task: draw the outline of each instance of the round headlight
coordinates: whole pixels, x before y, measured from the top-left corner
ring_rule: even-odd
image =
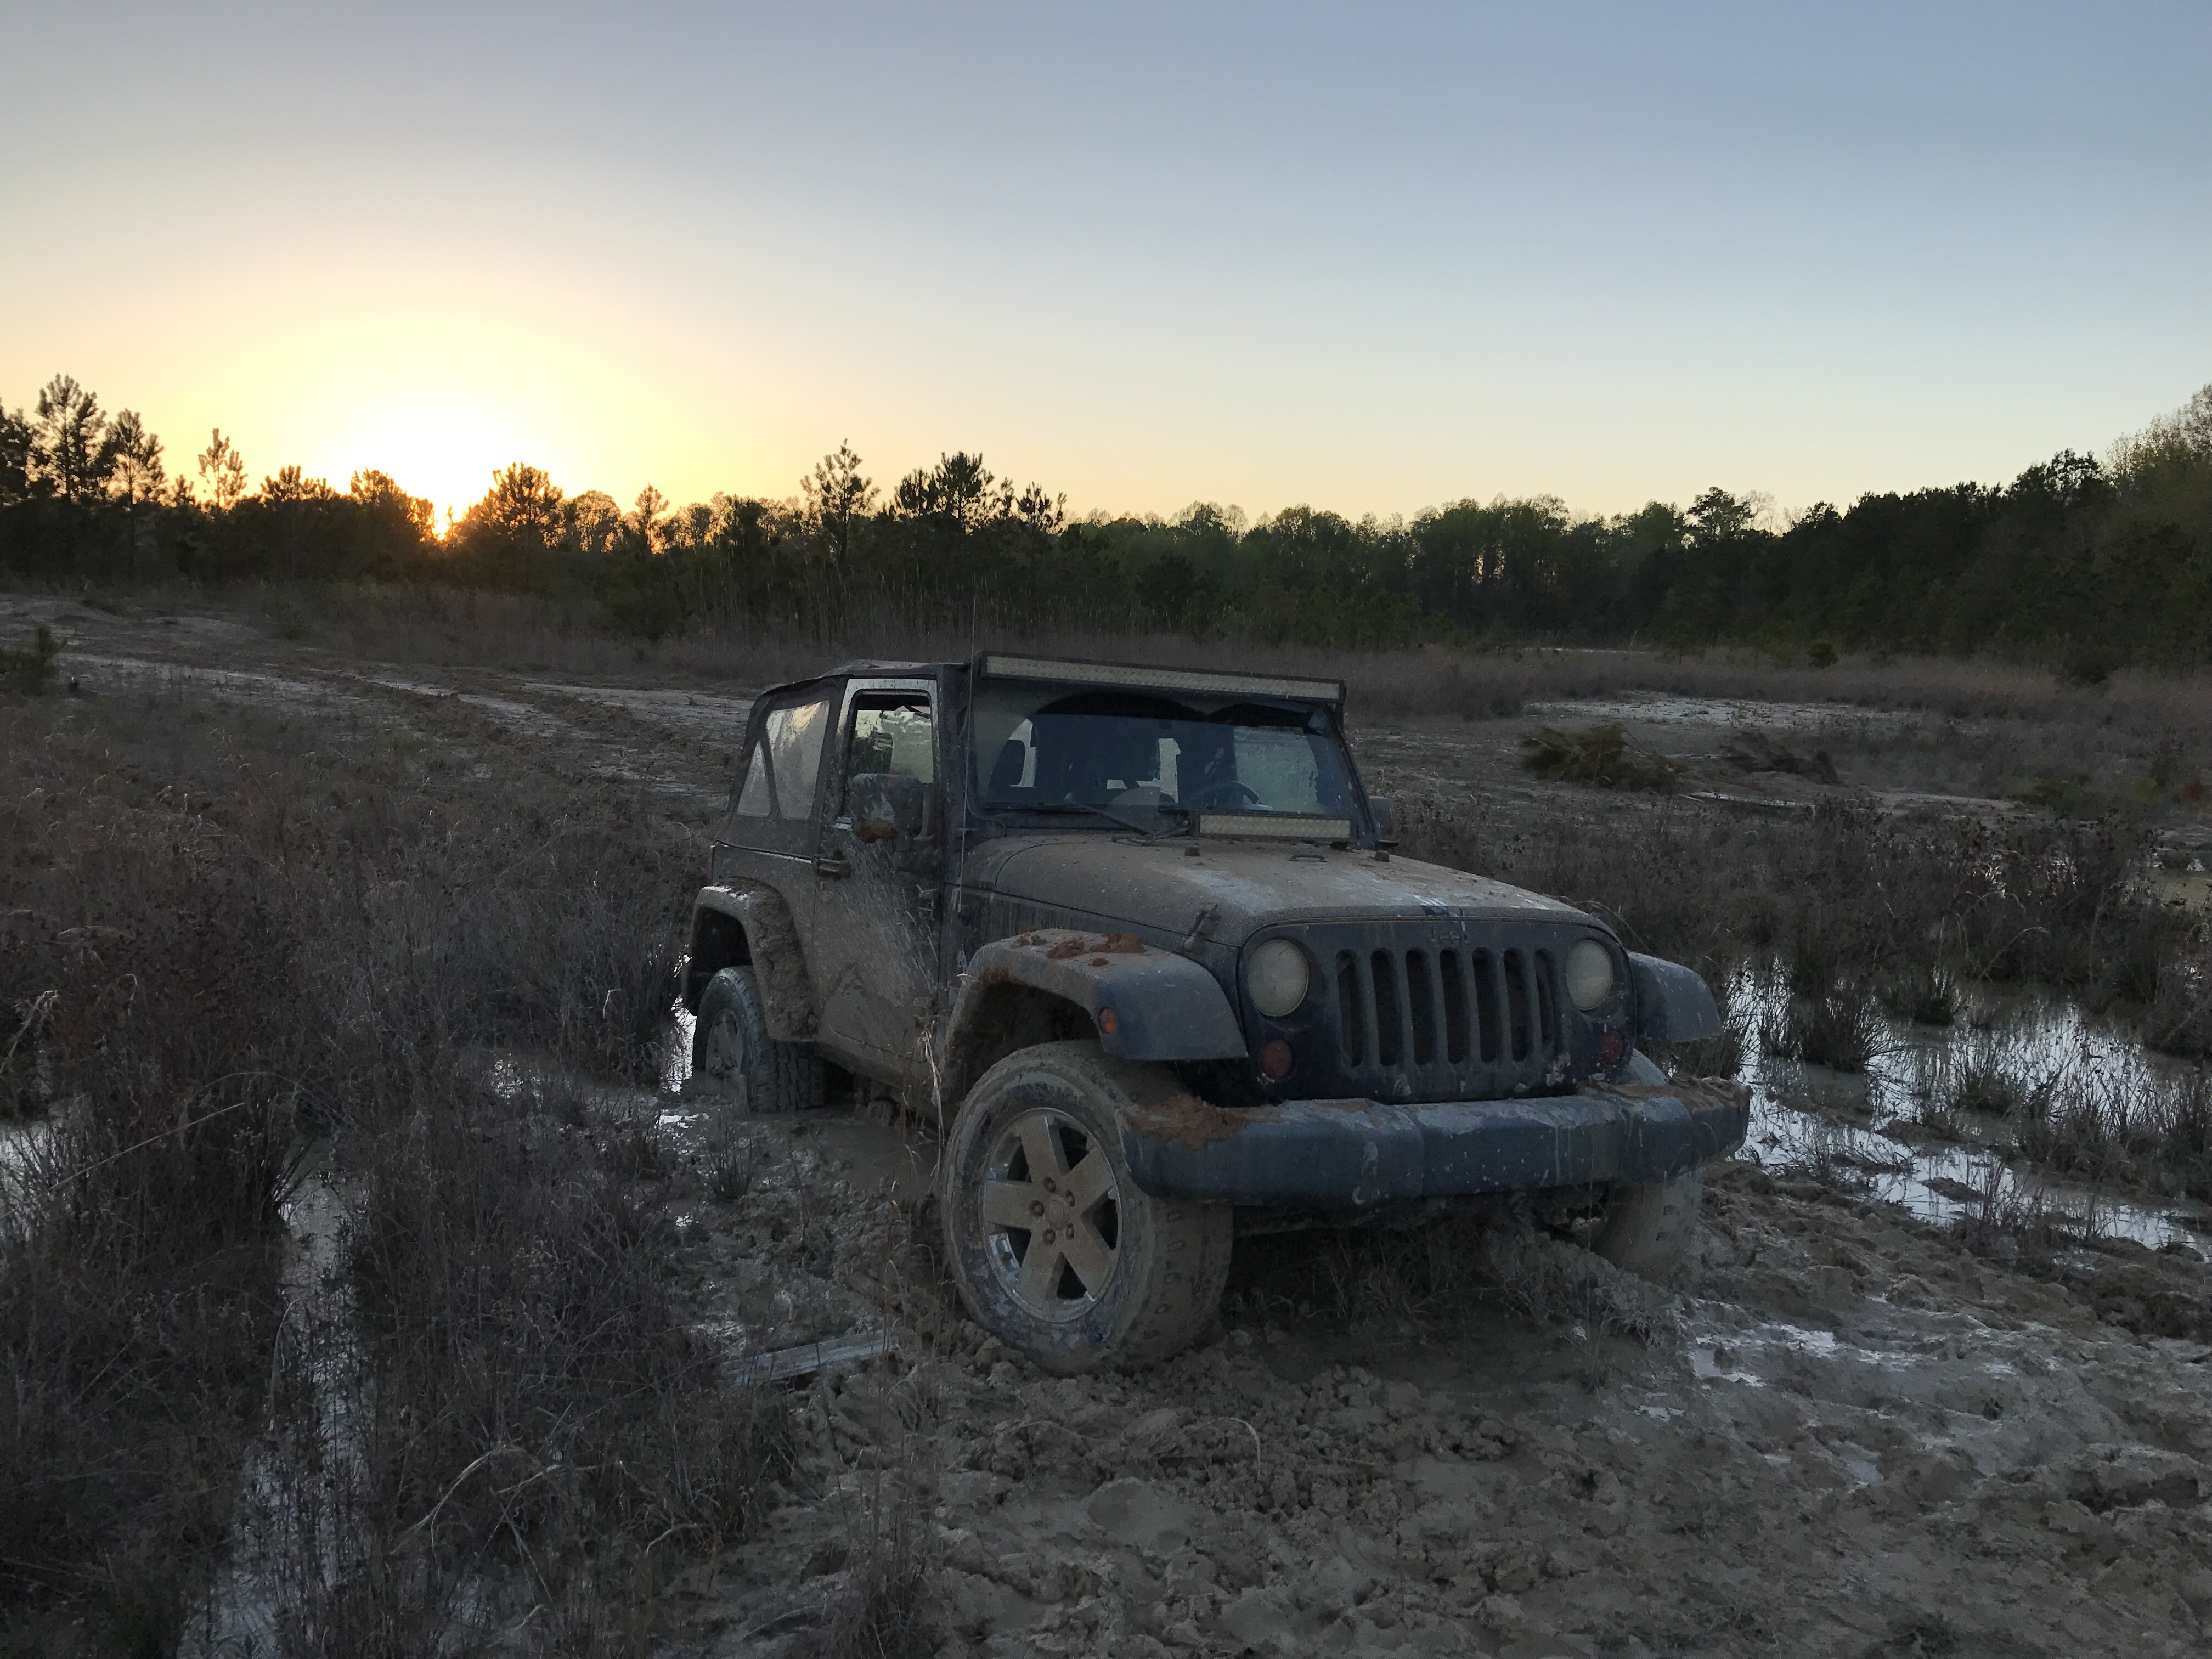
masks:
[[[1587,1012],[1600,1006],[1613,994],[1617,981],[1612,954],[1597,941],[1586,939],[1576,945],[1567,954],[1565,968],[1565,988],[1577,1008]]]
[[[1304,1000],[1310,988],[1311,972],[1307,955],[1296,943],[1285,939],[1273,939],[1255,949],[1247,964],[1247,988],[1254,1006],[1264,1015],[1281,1018],[1296,1010]]]

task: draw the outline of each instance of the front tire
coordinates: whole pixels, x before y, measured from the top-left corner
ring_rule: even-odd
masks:
[[[1695,1168],[1660,1182],[1615,1184],[1589,1247],[1596,1254],[1627,1272],[1663,1285],[1678,1286],[1686,1279],[1693,1265],[1697,1218],[1702,1197],[1702,1171]]]
[[[783,1114],[820,1108],[824,1097],[823,1062],[811,1045],[780,1042],[769,1036],[765,1007],[750,964],[720,969],[710,980],[701,999],[693,1039],[693,1072],[712,1079],[736,1099],[739,1111],[757,1115]]]
[[[1229,1266],[1233,1223],[1229,1208],[1151,1197],[1135,1185],[1121,1146],[1121,1110],[1166,1098],[1178,1085],[1164,1069],[1109,1058],[1089,1042],[1064,1042],[1022,1049],[988,1070],[963,1102],[942,1154],[941,1203],[947,1257],[963,1301],[979,1325],[1050,1373],[1073,1376],[1106,1364],[1133,1368],[1159,1362],[1190,1346],[1215,1316]]]

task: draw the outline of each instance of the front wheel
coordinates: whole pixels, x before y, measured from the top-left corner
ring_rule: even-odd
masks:
[[[981,1326],[1048,1371],[1073,1376],[1106,1364],[1138,1367],[1167,1358],[1194,1342],[1214,1316],[1228,1271],[1233,1222],[1228,1208],[1152,1197],[1136,1186],[1121,1147],[1121,1110],[1166,1098],[1177,1086],[1164,1069],[1109,1058],[1090,1042],[1068,1042],[1024,1048],[988,1070],[963,1103],[943,1152],[941,1198],[946,1251],[962,1299]]]

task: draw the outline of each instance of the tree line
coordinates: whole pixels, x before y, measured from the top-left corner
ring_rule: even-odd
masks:
[[[124,583],[147,580],[436,582],[544,596],[649,638],[697,625],[777,623],[830,633],[861,606],[921,622],[1151,630],[1344,647],[1389,647],[1420,641],[1636,641],[1686,647],[1736,642],[1821,662],[1841,650],[2060,654],[2087,673],[2125,661],[2198,662],[2212,657],[2212,386],[2099,459],[2066,451],[2002,485],[1964,483],[1819,505],[1781,525],[1753,496],[1711,488],[1685,508],[1660,501],[1615,517],[1578,516],[1551,496],[1457,501],[1407,518],[1359,519],[1303,505],[1251,523],[1236,508],[1200,502],[1170,518],[1097,514],[1071,521],[1062,495],[994,475],[979,455],[952,452],[880,489],[848,445],[824,457],[784,501],[722,495],[679,507],[648,485],[627,510],[599,489],[569,495],[540,468],[517,462],[441,534],[431,507],[380,471],[356,472],[343,492],[289,465],[252,489],[237,447],[216,430],[191,471],[167,472],[161,442],[130,410],[109,416],[76,380],[58,375],[25,410],[0,410],[0,572],[59,582]]]

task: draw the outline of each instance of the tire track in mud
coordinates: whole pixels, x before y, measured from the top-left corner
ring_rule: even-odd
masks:
[[[516,738],[559,750],[562,763],[592,775],[648,789],[697,817],[718,811],[726,798],[727,778],[750,701],[679,692],[639,692],[520,681],[481,671],[449,681],[372,665],[354,668],[307,662],[268,667],[216,667],[167,656],[70,650],[59,659],[61,672],[84,690],[112,694],[199,695],[328,724],[336,733],[371,723],[416,741],[438,744],[486,776],[496,770],[497,742]],[[480,727],[450,718],[453,710],[465,710],[483,724]],[[687,715],[671,718],[666,710],[680,700]],[[639,707],[660,714],[654,719],[632,712]]]

